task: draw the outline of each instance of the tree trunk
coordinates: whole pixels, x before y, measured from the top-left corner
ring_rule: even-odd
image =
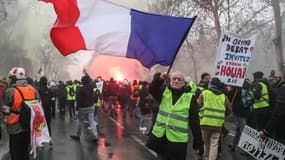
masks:
[[[193,48],[188,40],[186,40],[186,41],[188,52],[189,53],[193,63],[194,78],[194,79],[197,83],[198,82],[197,79],[198,81],[197,68],[196,60],[195,60]]]
[[[214,5],[212,7],[212,11],[214,18],[215,25],[215,29],[217,34],[217,40],[219,40],[221,33],[221,27],[220,23],[218,9],[219,11],[218,2],[219,1],[215,0],[214,3]]]
[[[279,72],[283,79],[285,78],[285,67],[283,55],[282,48],[282,25],[280,11],[280,5],[278,0],[271,0],[274,14],[275,24],[275,38],[273,40],[274,47],[276,52],[277,63]]]

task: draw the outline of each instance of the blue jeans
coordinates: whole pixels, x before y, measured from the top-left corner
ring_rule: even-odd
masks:
[[[151,114],[144,114],[146,115],[141,114],[139,127],[146,127],[148,130],[151,125],[149,121],[147,124],[146,126],[145,124],[146,119],[149,119],[150,122],[150,120]]]
[[[238,143],[244,127],[246,123],[246,119],[243,117],[235,116],[236,122],[236,132],[232,143],[233,147],[236,147]]]
[[[98,118],[99,120],[98,116],[99,112],[98,114],[99,110],[99,107],[95,106],[94,115],[94,119],[97,125],[98,123]]]
[[[86,120],[86,118],[89,122],[89,126],[91,127],[92,133],[94,138],[98,138],[97,124],[94,119],[94,108],[92,105],[91,107],[85,108],[79,108],[78,113],[78,122],[76,132],[76,136],[80,136],[81,134],[82,127],[84,126],[84,120]]]

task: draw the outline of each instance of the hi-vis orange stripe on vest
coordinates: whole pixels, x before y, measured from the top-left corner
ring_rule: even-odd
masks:
[[[19,114],[13,113],[15,112],[19,112],[21,108],[22,104],[22,100],[23,101],[19,92],[15,88],[14,91],[14,99],[11,108],[11,112],[9,113],[9,117],[6,118],[6,122],[9,126],[9,124],[14,124],[18,122],[19,120]],[[31,85],[26,85],[28,86],[17,86],[18,90],[19,88],[21,92],[22,92],[25,99],[36,99],[36,95],[35,90]]]

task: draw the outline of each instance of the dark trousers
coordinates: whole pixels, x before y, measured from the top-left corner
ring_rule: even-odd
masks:
[[[67,103],[69,110],[70,118],[73,118],[75,115],[75,101],[73,100],[68,100]]]
[[[268,108],[264,108],[260,109],[256,109],[254,110],[254,114],[256,125],[254,128],[259,131],[263,130],[265,127],[271,116],[272,111]]]
[[[52,117],[55,117],[56,103],[55,99],[54,101],[53,99],[51,102],[51,113]]]
[[[29,160],[29,151],[30,139],[30,135],[28,131],[27,132],[23,132],[18,134],[10,135],[9,145],[9,149],[11,158],[11,160]]]
[[[65,114],[65,110],[66,100],[62,99],[59,99],[58,104],[59,102],[58,106],[59,104],[59,109],[61,114]]]
[[[158,155],[160,159],[165,160],[186,160],[187,150],[187,143],[183,143],[173,142],[168,141],[165,135],[161,138],[158,138],[156,137],[152,134],[150,134],[149,138],[146,145],[149,148],[155,151]]]
[[[51,136],[51,115],[48,115],[44,118],[46,118],[47,125],[50,136]]]

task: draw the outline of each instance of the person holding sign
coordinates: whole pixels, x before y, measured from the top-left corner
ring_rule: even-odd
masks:
[[[267,123],[270,117],[272,110],[269,104],[269,82],[265,79],[263,77],[263,72],[258,71],[254,73],[253,72],[254,82],[254,89],[253,87],[255,101],[253,105],[253,112],[255,119],[256,124],[255,129],[257,129],[259,131],[265,128],[265,126]]]
[[[223,92],[223,86],[221,82],[218,78],[213,78],[209,87],[209,89],[205,89],[200,95],[197,100],[197,102],[200,107],[200,123],[202,131],[202,135],[204,143],[204,155],[205,159],[213,160],[217,160],[219,141],[222,127],[224,123],[226,111],[227,110],[231,111],[231,106],[229,100],[225,94]]]
[[[243,87],[233,87],[233,88],[229,93],[229,97],[230,99],[234,99],[232,105],[233,114],[235,118],[235,120],[236,130],[235,135],[232,141],[228,146],[229,147],[231,151],[235,151],[236,146],[237,146],[244,127],[246,124],[246,119],[250,110],[251,107],[254,102],[254,96],[252,91],[250,88],[250,84],[248,81],[244,81]]]
[[[283,81],[283,82],[279,84],[278,89],[276,101],[276,104],[274,108],[273,113],[266,126],[260,133],[260,137],[264,139],[270,136],[274,139],[285,145],[285,127],[283,123],[285,122],[285,81]]]

